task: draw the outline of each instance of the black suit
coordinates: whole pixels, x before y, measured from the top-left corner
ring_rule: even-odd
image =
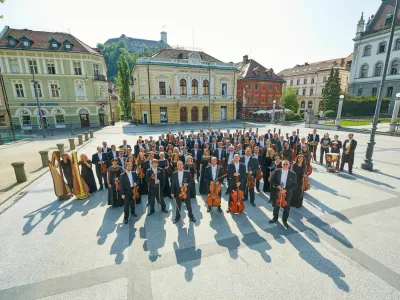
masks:
[[[171,181],[171,194],[173,194],[176,201],[176,218],[180,218],[181,205],[182,201],[185,201],[189,216],[189,218],[193,217],[193,215],[190,198],[190,186],[192,179],[190,172],[185,170],[183,173],[182,186],[185,182],[186,183],[188,184],[186,193],[187,197],[185,199],[181,199],[179,198],[179,194],[181,190],[181,187],[179,182],[178,171],[172,174]]]
[[[157,198],[157,200],[160,204],[162,209],[165,209],[165,205],[163,192],[165,184],[165,181],[164,170],[160,168],[157,168],[157,173],[156,177],[161,182],[158,184],[155,183],[155,179],[150,178],[154,173],[152,168],[151,168],[147,170],[146,175],[146,181],[148,184],[149,191],[148,195],[148,199],[150,206],[150,212],[154,212],[155,201]]]
[[[340,166],[340,170],[343,171],[344,164],[347,163],[348,163],[348,167],[349,173],[352,173],[353,163],[354,165],[354,160],[355,150],[357,146],[357,141],[353,139],[350,143],[349,139],[346,139],[344,143],[343,144],[342,161]],[[350,150],[348,154],[346,154],[346,147],[349,142],[350,144]]]
[[[252,170],[252,175],[255,179],[256,171],[259,169],[258,160],[252,156],[250,156],[247,167],[248,171]],[[255,197],[254,188],[248,188],[247,184],[248,180],[247,179],[249,174],[247,172],[246,174],[246,185],[244,199],[247,200],[248,198],[248,194],[250,194],[250,202],[254,203],[255,199]],[[247,156],[243,156],[240,161],[242,163],[246,166],[245,163],[245,157]]]
[[[195,154],[195,149],[191,149],[191,151],[190,152],[193,157],[194,161],[194,163],[196,163],[196,172],[197,178],[199,178],[200,172],[200,164],[202,155],[202,151],[199,149],[197,149],[197,157]],[[196,162],[195,161],[196,159]]]
[[[208,193],[210,193],[210,182],[218,179],[218,180],[221,184],[221,191],[222,189],[223,179],[225,179],[221,176],[223,176],[223,168],[220,166],[216,165],[217,168],[216,173],[216,178],[213,178],[212,171],[212,166],[210,166],[206,167],[205,172],[205,181],[207,185]],[[221,199],[221,192],[220,190],[219,196]]]
[[[138,183],[139,180],[136,172],[131,171],[132,177],[132,186],[129,180],[129,178],[126,172],[122,173],[120,177],[120,190],[121,196],[125,196],[124,203],[124,218],[126,221],[129,217],[129,205],[131,208],[131,214],[135,213],[135,204],[136,204],[132,197],[133,197],[133,191],[132,193],[133,183],[139,184]]]
[[[114,154],[113,151],[110,150],[107,154],[108,158],[109,166],[111,166],[111,162],[113,158],[117,158],[119,155],[118,151],[114,151],[116,152]]]
[[[107,173],[103,174],[102,173],[101,168],[101,164],[98,163],[101,161],[103,161],[106,166],[108,165],[108,158],[107,154],[102,152],[101,154],[100,152],[101,158],[100,160],[98,153],[93,154],[92,157],[92,163],[95,165],[96,169],[96,174],[100,185],[100,189],[104,188],[103,187],[103,180],[104,182],[104,186],[108,189]]]
[[[125,165],[126,159],[125,157],[120,158],[122,157],[117,156],[118,164],[122,169],[123,167],[123,171],[125,169]]]
[[[286,182],[285,188],[287,192],[286,195],[286,199],[287,205],[284,209],[283,215],[281,219],[286,222],[289,216],[290,207],[290,203],[292,195],[292,191],[296,188],[297,184],[297,178],[296,173],[293,172],[289,170]],[[277,189],[281,184],[282,169],[276,169],[272,177],[271,183],[274,188]],[[276,205],[276,199],[273,199],[273,204],[274,208],[273,213],[273,217],[274,219],[278,219],[279,212],[280,208],[280,206]],[[278,194],[278,189],[277,192]]]
[[[293,149],[294,145],[294,144],[298,144],[299,142],[299,138],[296,134],[296,136],[291,135],[293,136],[290,136],[289,140],[290,144],[290,148]]]
[[[309,137],[308,141],[309,145],[309,151],[313,153],[313,160],[316,161],[316,153],[318,146],[319,145],[313,146],[311,144],[311,142],[315,142],[314,141],[319,143],[320,141],[319,135],[317,133],[315,136],[312,134],[310,134]]]
[[[231,190],[236,188],[236,178],[233,173],[236,173],[236,168],[234,163],[232,161],[232,163],[228,165],[227,173],[228,183],[228,191],[229,195]],[[240,163],[239,164],[239,180],[240,184],[239,189],[243,191],[245,190],[246,184],[246,168],[244,164]],[[233,200],[229,197],[229,203]]]
[[[266,141],[267,140],[269,139],[270,141],[273,137],[273,134],[271,133],[266,133],[264,137]]]
[[[108,154],[111,150],[111,148],[107,147],[106,148],[102,147],[102,152],[106,154]]]
[[[146,149],[146,145],[143,143],[139,144],[141,145],[137,144],[135,145],[134,148],[134,155],[137,156],[139,152],[140,148],[140,147]]]

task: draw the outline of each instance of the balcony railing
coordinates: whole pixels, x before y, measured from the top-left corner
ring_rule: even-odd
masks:
[[[105,75],[95,74],[94,75],[94,80],[97,81],[106,81],[106,77]]]

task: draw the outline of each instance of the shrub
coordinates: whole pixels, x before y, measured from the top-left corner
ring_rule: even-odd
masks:
[[[342,112],[342,116],[374,116],[377,101],[377,97],[371,96],[362,96],[346,95],[344,100]],[[390,99],[384,98],[382,100],[381,109],[380,113],[387,113],[389,108]]]
[[[337,114],[332,110],[328,110],[324,112],[324,117],[328,117],[327,118],[331,117],[335,117]]]
[[[303,119],[304,115],[304,113],[302,118],[299,114],[295,114],[292,119],[291,121],[301,121]]]

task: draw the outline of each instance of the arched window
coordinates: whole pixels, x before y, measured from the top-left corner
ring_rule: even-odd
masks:
[[[398,60],[394,60],[391,65],[391,67],[390,74],[393,75],[398,74],[398,69],[399,65],[398,64]]]
[[[192,95],[198,95],[198,81],[195,79],[193,79],[192,82]]]
[[[313,103],[314,102],[310,101],[308,103],[308,108],[312,108],[313,107]]]
[[[375,65],[374,76],[381,76],[382,74],[382,63],[379,62]]]
[[[301,104],[301,108],[305,108],[305,101],[302,101]]]
[[[368,75],[368,64],[367,66],[366,64],[362,66],[361,69],[360,74],[360,78],[366,78]]]
[[[187,86],[186,81],[185,79],[181,79],[180,82],[180,95],[187,95]]]
[[[208,80],[204,80],[203,83],[203,95],[209,95],[209,84]]]
[[[306,89],[303,89],[303,96],[307,95],[306,94]]]
[[[359,88],[358,91],[357,95],[360,96],[362,96],[363,92],[363,88]]]

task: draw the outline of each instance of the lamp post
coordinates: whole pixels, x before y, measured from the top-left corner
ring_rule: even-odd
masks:
[[[38,83],[35,79],[34,72],[32,72],[32,77],[34,78],[30,81],[33,83],[35,92],[36,100],[37,100],[37,104],[40,120],[40,124],[42,125],[42,129],[43,137],[46,138],[46,136],[44,126],[44,122],[43,118],[39,101],[38,88]]]
[[[335,121],[335,126],[340,127],[340,124],[342,109],[344,99],[344,95],[340,95],[339,100],[338,110],[337,113],[337,117]]]
[[[361,168],[365,170],[373,170],[372,156],[373,154],[375,142],[375,136],[377,128],[377,125],[379,117],[383,94],[383,89],[386,77],[392,46],[395,27],[395,24],[397,20],[397,16],[399,7],[399,0],[396,0],[395,8],[394,10],[389,41],[386,56],[383,72],[380,85],[377,103],[373,120],[373,124],[370,139],[367,145],[366,155],[364,161],[361,165]]]
[[[397,117],[399,112],[400,106],[400,93],[397,93],[396,96],[395,103],[394,107],[391,121],[390,125],[389,132],[395,132],[395,131],[397,124]]]
[[[211,126],[210,124],[211,118],[211,112],[210,108],[211,104],[211,79],[210,68],[211,70],[210,66],[211,62],[209,62],[209,70],[208,68],[209,74],[209,82],[208,86],[209,86],[208,94],[209,98],[208,115],[208,122],[209,120],[208,128],[212,127]]]
[[[273,100],[273,111],[272,118],[271,122],[274,123],[275,123],[275,110],[276,100]]]

